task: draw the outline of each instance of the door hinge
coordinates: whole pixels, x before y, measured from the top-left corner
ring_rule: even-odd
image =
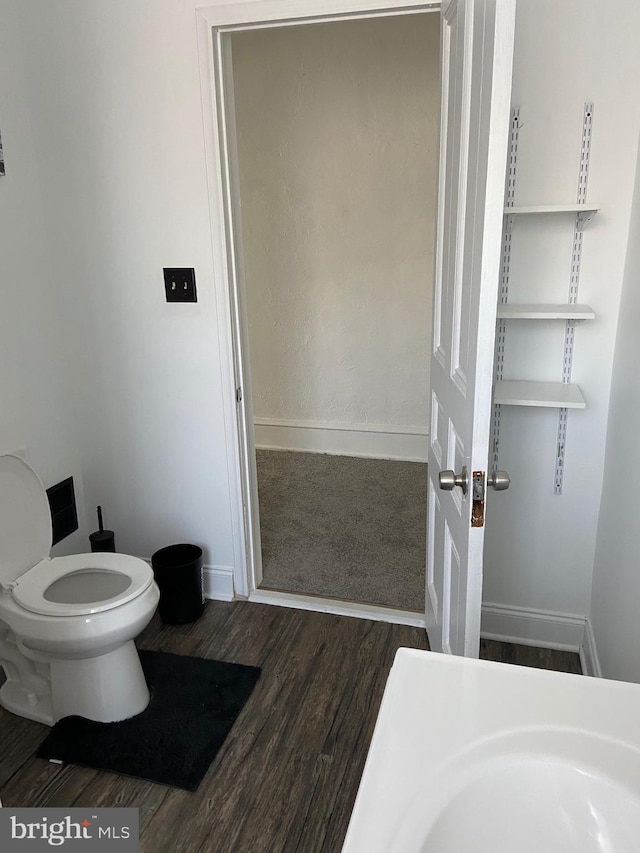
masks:
[[[239,403],[242,401],[242,391],[241,387],[237,387],[236,390],[236,402]]]
[[[474,471],[472,481],[472,502],[471,527],[484,527],[485,503],[485,471]]]

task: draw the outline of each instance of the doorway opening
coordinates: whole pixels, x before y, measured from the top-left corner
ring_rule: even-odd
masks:
[[[421,619],[424,612],[426,509],[433,258],[436,218],[440,85],[439,15],[413,14],[244,30],[228,36],[227,61],[228,136],[236,171],[230,182],[237,201],[235,248],[249,488],[253,506],[254,580],[257,593],[351,602]]]
[[[472,501],[481,503],[484,492],[482,474],[487,468],[494,354],[516,5],[482,0],[471,2],[416,0],[386,0],[383,8],[365,0],[308,0],[303,12],[289,0],[263,0],[258,4],[223,4],[197,11],[213,257],[223,391],[222,399],[231,506],[230,521],[234,550],[232,596],[301,608],[425,626],[435,650],[477,656],[480,633],[484,526],[472,523],[467,471],[479,477]],[[253,413],[246,324],[241,215],[230,34],[253,29],[418,14],[440,11],[442,87],[439,149],[432,356],[430,360],[430,407],[428,471],[427,580],[424,615],[369,605],[259,590],[262,578]],[[451,481],[452,491],[442,484]]]

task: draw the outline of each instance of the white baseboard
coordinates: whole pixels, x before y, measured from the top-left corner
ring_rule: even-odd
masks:
[[[372,424],[348,424],[255,418],[254,423],[256,447],[260,449],[288,450],[372,458],[382,458],[409,461],[426,462],[428,453],[428,434],[419,428],[406,426],[395,426]]]
[[[597,651],[595,637],[592,624],[590,619],[586,616],[585,623],[584,641],[580,651],[580,656],[583,672],[584,674],[601,678],[602,676],[602,670]]]
[[[225,601],[230,601],[234,600],[233,568],[224,566],[206,566],[203,571],[204,577],[204,587],[205,597],[209,599]]]
[[[509,607],[504,605],[486,602],[482,606],[481,634],[484,638],[540,647],[579,652],[585,640],[585,617],[580,615],[538,610],[518,607]]]

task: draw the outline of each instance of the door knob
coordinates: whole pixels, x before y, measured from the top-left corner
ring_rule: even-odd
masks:
[[[457,486],[461,487],[464,495],[466,495],[468,487],[468,471],[465,465],[462,469],[460,474],[456,474],[451,470],[444,470],[439,473],[439,483],[440,489],[447,491],[452,491],[456,485]]]
[[[500,470],[495,470],[487,477],[487,485],[492,487],[497,491],[508,489],[511,481],[508,472]]]

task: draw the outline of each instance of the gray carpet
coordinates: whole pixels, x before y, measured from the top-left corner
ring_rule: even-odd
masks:
[[[263,565],[263,588],[390,606],[424,612],[427,464],[281,451],[257,450],[257,461]]]

